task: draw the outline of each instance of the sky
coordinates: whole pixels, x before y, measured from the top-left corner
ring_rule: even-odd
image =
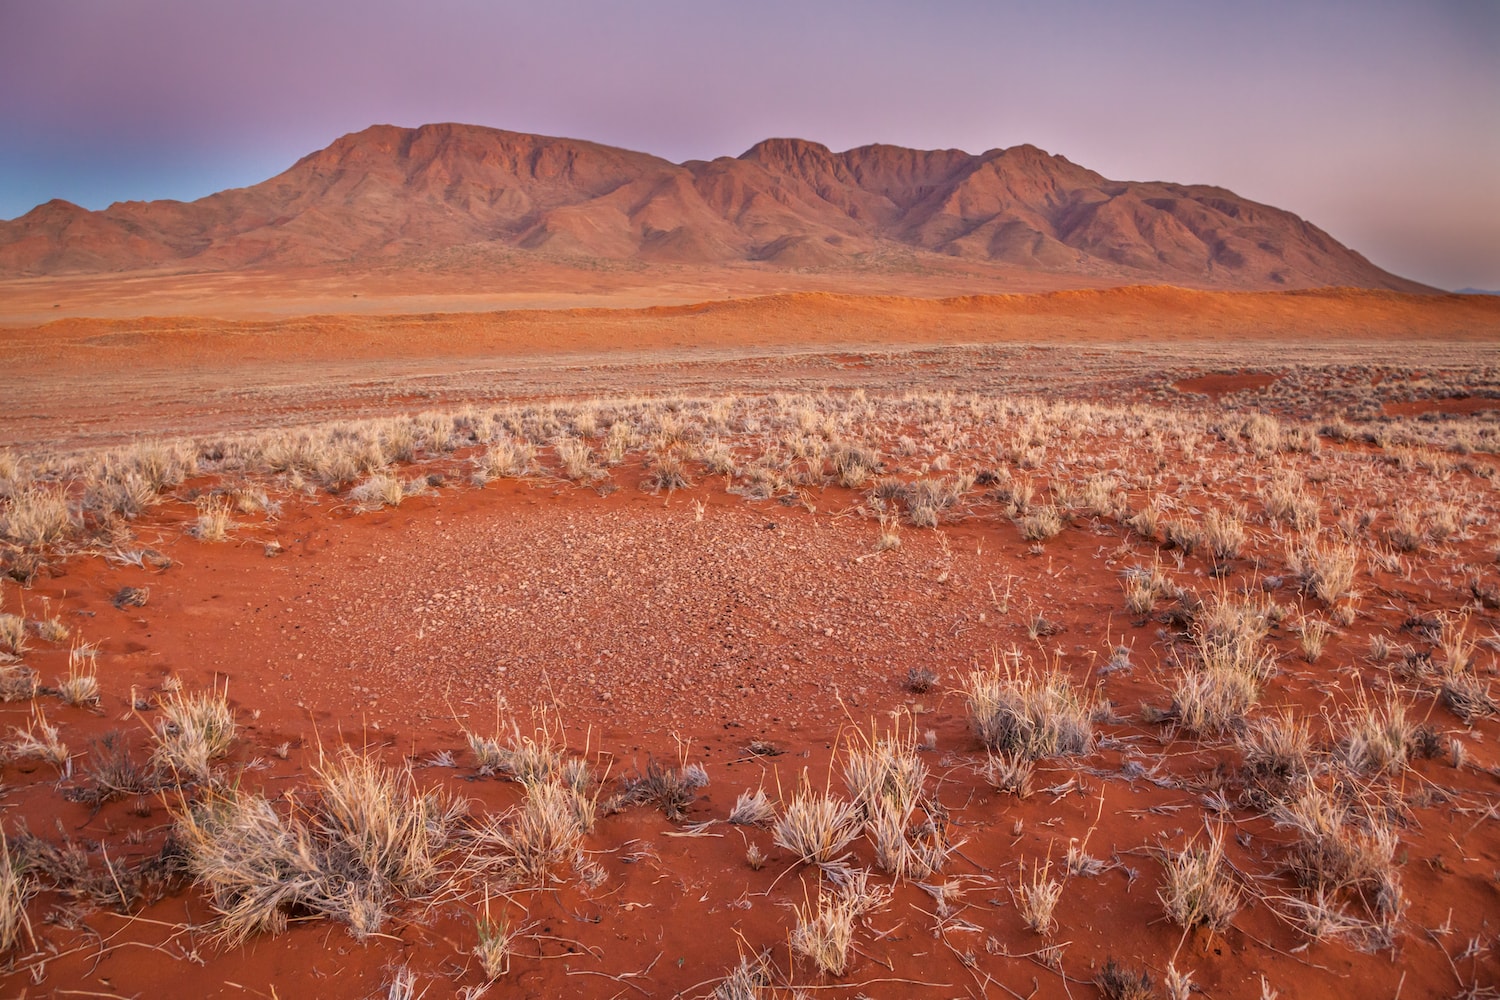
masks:
[[[1115,179],[1211,183],[1297,213],[1392,272],[1442,287],[1500,288],[1500,0],[1192,0],[989,0],[753,0],[553,0],[519,3],[502,0],[45,0],[0,0],[0,218],[13,218],[56,196],[96,210],[118,200],[196,197],[265,180],[340,136],[380,122],[406,126],[452,121],[592,140],[681,160],[738,154],[762,138],[793,135],[843,149],[874,142],[975,152],[1029,142]]]

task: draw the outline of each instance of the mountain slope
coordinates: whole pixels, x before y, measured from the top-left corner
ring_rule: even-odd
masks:
[[[96,213],[56,200],[0,226],[0,273],[9,276],[83,274],[168,268],[191,271],[398,266],[444,251],[479,248],[563,261],[696,264],[753,264],[768,268],[840,269],[892,252],[949,259],[980,269],[996,266],[1089,277],[1104,283],[1168,283],[1200,287],[1279,288],[1337,285],[1416,291],[1424,287],[1383,271],[1301,218],[1214,187],[1115,181],[1026,144],[979,154],[873,145],[836,153],[819,144],[795,139],[766,139],[738,157],[677,164],[646,154],[580,141],[443,123],[414,129],[377,126],[343,137],[261,184],[215,194],[194,202],[125,202]]]

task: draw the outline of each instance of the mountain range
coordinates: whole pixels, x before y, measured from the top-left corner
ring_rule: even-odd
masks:
[[[192,201],[121,202],[96,212],[56,199],[0,226],[0,276],[17,277],[128,272],[234,272],[335,266],[354,270],[442,266],[501,272],[518,261],[543,260],[587,267],[713,265],[828,272],[889,265],[1021,270],[1099,284],[1172,284],[1198,288],[1275,289],[1336,286],[1431,292],[1427,287],[1388,273],[1300,217],[1211,186],[1117,181],[1029,145],[971,153],[871,145],[840,152],[800,139],[767,139],[737,157],[676,163],[648,154],[587,142],[456,124],[415,127],[375,126],[343,137],[267,181]]]

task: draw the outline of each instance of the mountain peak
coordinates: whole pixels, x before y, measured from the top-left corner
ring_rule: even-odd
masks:
[[[292,270],[335,263],[344,268],[404,266],[440,255],[478,262],[540,254],[592,266],[610,262],[741,265],[837,271],[857,266],[870,252],[898,250],[924,267],[952,268],[955,257],[975,274],[1049,273],[1070,284],[1166,283],[1207,288],[1284,288],[1332,285],[1424,290],[1375,266],[1291,214],[1208,187],[1113,181],[1027,143],[979,154],[872,144],[837,153],[816,141],[782,136],[757,143],[738,157],[676,164],[648,154],[584,141],[448,122],[409,128],[382,124],[344,135],[263,183],[194,201],[120,203],[98,213],[55,199],[0,227],[0,274],[14,276],[135,270],[165,266],[203,271]]]

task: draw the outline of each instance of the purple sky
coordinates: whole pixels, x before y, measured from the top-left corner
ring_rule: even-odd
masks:
[[[303,0],[0,0],[0,218],[11,218],[54,196],[99,209],[116,200],[195,197],[265,179],[340,135],[377,123],[462,122],[589,139],[680,159],[735,155],[765,136],[796,135],[842,149],[871,142],[982,150],[1029,141],[1116,179],[1213,183],[1301,214],[1389,270],[1443,287],[1500,287],[1500,4],[1493,0],[1263,0],[1257,3],[932,0],[928,3],[755,0],[617,0],[610,2]]]

